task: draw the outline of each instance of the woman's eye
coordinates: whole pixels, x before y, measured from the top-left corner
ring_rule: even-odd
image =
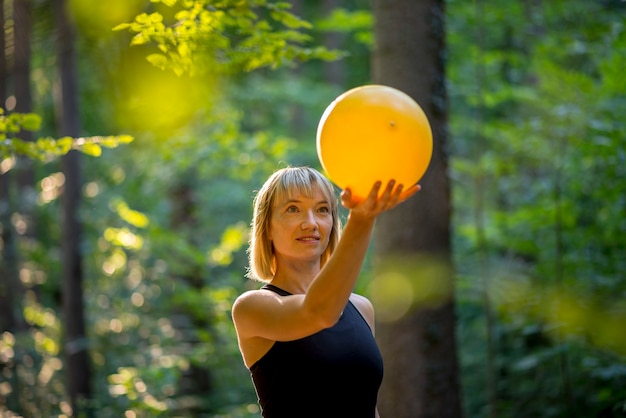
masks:
[[[320,212],[325,213],[329,213],[330,211],[331,210],[327,207],[320,207],[319,210]]]
[[[299,209],[295,206],[290,206],[285,210],[289,213],[296,213],[298,210]]]

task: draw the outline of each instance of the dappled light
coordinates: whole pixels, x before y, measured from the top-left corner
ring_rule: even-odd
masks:
[[[62,172],[58,172],[50,175],[41,180],[40,185],[41,191],[38,197],[39,204],[46,204],[54,200],[60,195],[62,188],[65,183],[65,177]]]
[[[95,2],[91,0],[68,0],[67,7],[74,17],[80,30],[85,33],[90,37],[103,38],[108,38],[113,35],[112,31],[113,27],[124,21],[131,19],[143,9],[144,5],[144,0],[108,0],[104,2]]]
[[[366,1],[349,2],[334,11],[323,7],[327,2],[301,0],[304,21],[291,14],[290,1],[67,0],[65,4],[75,22],[67,34],[57,20],[59,1],[5,1],[5,93],[0,110],[0,416],[124,418],[181,417],[259,418],[261,413],[248,371],[242,361],[231,315],[236,296],[260,284],[246,279],[252,200],[267,175],[279,167],[305,165],[321,169],[314,135],[324,109],[341,91],[373,82],[374,23],[381,20]],[[428,388],[427,404],[436,405],[452,392],[441,379],[458,376],[465,417],[620,417],[626,410],[626,226],[624,214],[626,190],[626,83],[626,1],[477,2],[447,1],[439,30],[445,30],[447,51],[435,51],[440,67],[430,74],[400,63],[390,57],[385,63],[412,70],[393,75],[415,75],[414,86],[433,125],[433,162],[420,182],[423,190],[388,215],[393,227],[380,222],[356,290],[374,303],[378,344],[412,342],[385,359],[386,384],[397,377],[415,399],[421,386]],[[456,351],[444,360],[436,340],[445,333],[456,336]],[[87,399],[72,400],[72,383],[91,382]],[[29,5],[30,25],[16,24],[15,7]],[[417,49],[432,43],[416,33],[410,40]],[[69,72],[61,50],[72,54],[75,67]],[[66,96],[67,79],[76,82],[77,91]],[[398,360],[402,370],[387,374],[387,367]],[[81,356],[90,367],[76,367],[72,360]],[[403,7],[431,3],[404,0]],[[416,54],[409,42],[405,56]]]
[[[369,292],[377,313],[377,320],[384,322],[395,322],[415,310],[436,308],[451,301],[453,294],[450,266],[434,257],[414,255],[406,256],[387,256],[378,263],[371,282]]]
[[[19,274],[19,278],[23,285],[27,288],[31,288],[35,286],[40,285],[45,283],[47,279],[47,274],[43,269],[39,269],[36,264],[29,265],[27,262],[24,267],[20,269]]]
[[[136,250],[142,248],[143,244],[143,239],[138,235],[134,233],[128,228],[116,228],[110,227],[105,230],[103,236],[106,240],[114,245],[127,248]],[[121,253],[117,253],[114,261],[119,259]],[[116,263],[114,265],[120,266],[123,264]]]
[[[220,243],[209,251],[208,258],[208,263],[213,266],[226,266],[232,263],[233,259],[233,253],[238,251],[247,243],[249,230],[246,224],[242,222],[240,222],[235,225],[226,228],[222,236]]]
[[[2,159],[0,162],[0,174],[4,174],[11,170],[15,165],[15,158],[11,156],[12,157]]]
[[[109,393],[114,397],[125,396],[134,403],[143,403],[151,410],[155,413],[167,410],[166,404],[155,399],[147,390],[147,386],[141,378],[137,369],[130,367],[124,367],[119,369],[117,374],[113,374],[109,376]],[[127,414],[131,412],[126,410],[126,416],[133,416]]]
[[[14,213],[11,217],[11,222],[15,230],[18,234],[23,235],[26,233],[28,226],[28,220],[26,216],[22,214],[18,213]]]
[[[624,333],[624,324],[626,324],[626,303],[622,300],[617,299],[616,301],[600,300],[593,295],[579,291],[569,286],[563,286],[532,284],[525,280],[508,280],[504,278],[494,282],[492,293],[495,306],[507,317],[519,315],[527,315],[543,324],[550,336],[558,340],[565,339],[577,339],[593,345],[600,349],[614,352],[620,355],[626,356],[626,333]]]
[[[158,139],[166,139],[175,132],[194,122],[194,119],[210,108],[221,95],[217,80],[205,76],[201,78],[184,75],[180,76],[155,69],[146,62],[139,61],[135,59],[121,64],[125,71],[117,75],[117,81],[123,93],[116,108],[118,119],[121,125],[140,132],[152,132]]]
[[[149,223],[149,218],[144,214],[138,211],[130,209],[127,204],[127,203],[121,200],[113,201],[112,205],[119,216],[123,220],[133,226],[140,228],[145,228]]]

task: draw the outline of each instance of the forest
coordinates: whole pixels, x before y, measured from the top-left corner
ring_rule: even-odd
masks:
[[[230,311],[236,295],[260,285],[246,279],[248,237],[254,193],[274,169],[302,164],[321,169],[315,146],[316,127],[326,106],[343,91],[366,84],[389,84],[404,90],[421,105],[432,123],[435,151],[420,194],[379,221],[356,291],[370,297],[377,311],[376,333],[386,368],[378,406],[382,418],[626,417],[626,2],[622,0],[371,0],[107,0],[0,0],[0,96],[0,417],[215,417],[230,418],[261,417],[256,395],[238,349]]]

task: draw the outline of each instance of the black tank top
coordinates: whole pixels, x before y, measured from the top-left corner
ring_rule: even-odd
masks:
[[[353,304],[349,302],[339,320],[334,326],[299,340],[275,343],[267,353],[250,368],[251,375],[264,418],[371,418],[375,416],[377,397],[383,374],[383,361],[379,350],[368,324]],[[266,285],[262,288],[268,289],[282,296],[291,294],[273,285]]]

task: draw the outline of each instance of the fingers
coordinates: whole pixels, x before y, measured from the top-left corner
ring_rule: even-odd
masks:
[[[401,184],[395,187],[395,180],[390,180],[387,185],[381,196],[377,202],[380,207],[381,212],[387,209],[396,205],[401,192],[403,187]]]
[[[364,200],[353,195],[352,191],[350,188],[346,188],[341,192],[340,196],[341,202],[344,207],[348,209],[352,209],[353,208],[358,204]]]
[[[405,201],[422,189],[418,183],[414,185],[405,191],[402,184],[399,184],[391,193],[387,202],[388,206],[394,206],[401,203]],[[388,189],[389,187],[393,188],[393,180],[388,184]]]
[[[381,192],[383,186],[381,181],[376,182],[365,199],[353,195],[351,189],[347,188],[341,193],[341,201],[344,207],[348,209],[372,216],[376,216],[381,213],[391,209],[408,199],[422,188],[418,185],[414,185],[405,191],[402,184],[396,185],[395,180],[390,180]]]
[[[421,186],[418,184],[416,184],[411,187],[405,191],[402,192],[399,198],[398,204],[406,200],[421,190]]]
[[[370,200],[374,202],[378,199],[379,193],[382,186],[382,182],[380,181],[376,181],[378,182],[375,182],[368,196],[367,200]],[[383,194],[388,193],[389,187],[390,189],[389,184],[388,184],[383,193]]]

